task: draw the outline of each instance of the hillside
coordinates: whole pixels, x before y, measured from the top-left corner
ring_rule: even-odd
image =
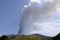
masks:
[[[0,37],[0,40],[60,40],[60,33],[54,37],[49,37],[37,34],[29,35],[4,35]]]

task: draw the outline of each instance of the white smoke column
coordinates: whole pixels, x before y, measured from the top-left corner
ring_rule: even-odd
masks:
[[[46,0],[30,0],[29,4],[24,6],[24,7],[22,11],[22,17],[20,25],[20,29],[18,33],[18,34],[23,35],[29,35],[37,33],[40,34],[47,36],[54,36],[58,33],[60,32],[59,29],[60,31],[60,26],[59,28],[60,24],[60,21],[55,21],[54,18],[55,13],[56,15],[57,7],[57,2],[59,1],[53,0],[48,0],[50,1]],[[57,26],[58,26],[58,27],[57,28]]]

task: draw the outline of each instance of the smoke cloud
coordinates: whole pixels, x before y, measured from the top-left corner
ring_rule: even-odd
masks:
[[[46,0],[30,0],[29,4],[24,6],[24,8],[22,10],[22,17],[20,25],[20,29],[18,33],[18,34],[23,35],[30,35],[36,33],[41,34],[47,36],[53,36],[57,35],[60,31],[59,32],[60,28],[60,20],[59,22],[60,18],[60,17],[56,15],[60,15],[58,11],[58,8],[57,3],[59,3],[55,0],[48,0],[50,1]],[[57,20],[57,18],[58,18],[58,19]]]

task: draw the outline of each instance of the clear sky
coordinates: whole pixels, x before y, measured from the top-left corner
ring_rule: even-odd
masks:
[[[28,3],[28,0],[0,0],[0,35],[9,34],[16,34],[18,32],[20,20],[21,16],[20,18],[21,14],[20,16],[21,10],[22,9],[24,5]]]
[[[19,29],[19,24],[21,19],[21,10],[24,7],[25,4],[28,4],[29,0],[0,0],[0,35],[4,35],[7,34],[8,35],[8,34],[17,34]],[[49,35],[51,35],[51,34],[54,35],[55,33],[59,33],[60,31],[59,31],[60,30],[60,6],[59,6],[59,10],[57,10],[57,13],[55,14],[56,16],[54,16],[53,20],[52,19],[53,23],[51,21],[52,25],[50,25],[50,23],[47,22],[47,23],[45,23],[44,25],[42,25],[43,26],[41,30],[39,29],[39,31],[41,34],[46,34],[47,35],[47,34]],[[33,27],[34,28],[33,30],[35,30],[35,32],[37,32],[37,30],[35,29],[36,27]],[[41,25],[40,24],[37,25],[39,27],[37,29],[42,27],[40,27]],[[48,30],[47,33],[46,30]],[[57,27],[57,26],[59,26]],[[24,31],[26,31],[24,30]],[[33,7],[34,8],[34,7]],[[43,12],[43,11],[42,11]],[[37,23],[36,24],[37,24]],[[59,23],[59,24],[58,23]],[[46,24],[46,25],[45,25]],[[55,24],[56,24],[56,25]],[[28,25],[29,26],[29,25]],[[49,33],[49,34],[48,34]]]

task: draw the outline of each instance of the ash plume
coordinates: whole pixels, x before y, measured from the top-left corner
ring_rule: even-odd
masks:
[[[53,20],[53,18],[57,9],[57,4],[59,0],[57,1],[57,0],[52,0],[50,1],[50,0],[49,1],[44,1],[44,0],[30,0],[30,2],[28,3],[29,4],[24,6],[24,8],[22,9],[22,13],[21,14],[22,14],[22,18],[20,23],[20,28],[18,32],[19,35],[30,35],[30,34],[34,34],[34,33],[42,34],[47,36],[53,36],[56,35],[58,32],[57,32],[59,30],[55,31],[55,32],[51,33],[53,31],[57,28],[54,28],[54,26],[56,26],[56,25],[54,25],[55,23],[51,21]],[[49,30],[49,31],[46,31],[46,30]],[[44,27],[44,26],[46,26]],[[58,24],[59,24],[59,23]],[[56,32],[56,33],[55,32]],[[54,33],[55,33],[55,34]],[[54,35],[53,35],[54,34]]]

